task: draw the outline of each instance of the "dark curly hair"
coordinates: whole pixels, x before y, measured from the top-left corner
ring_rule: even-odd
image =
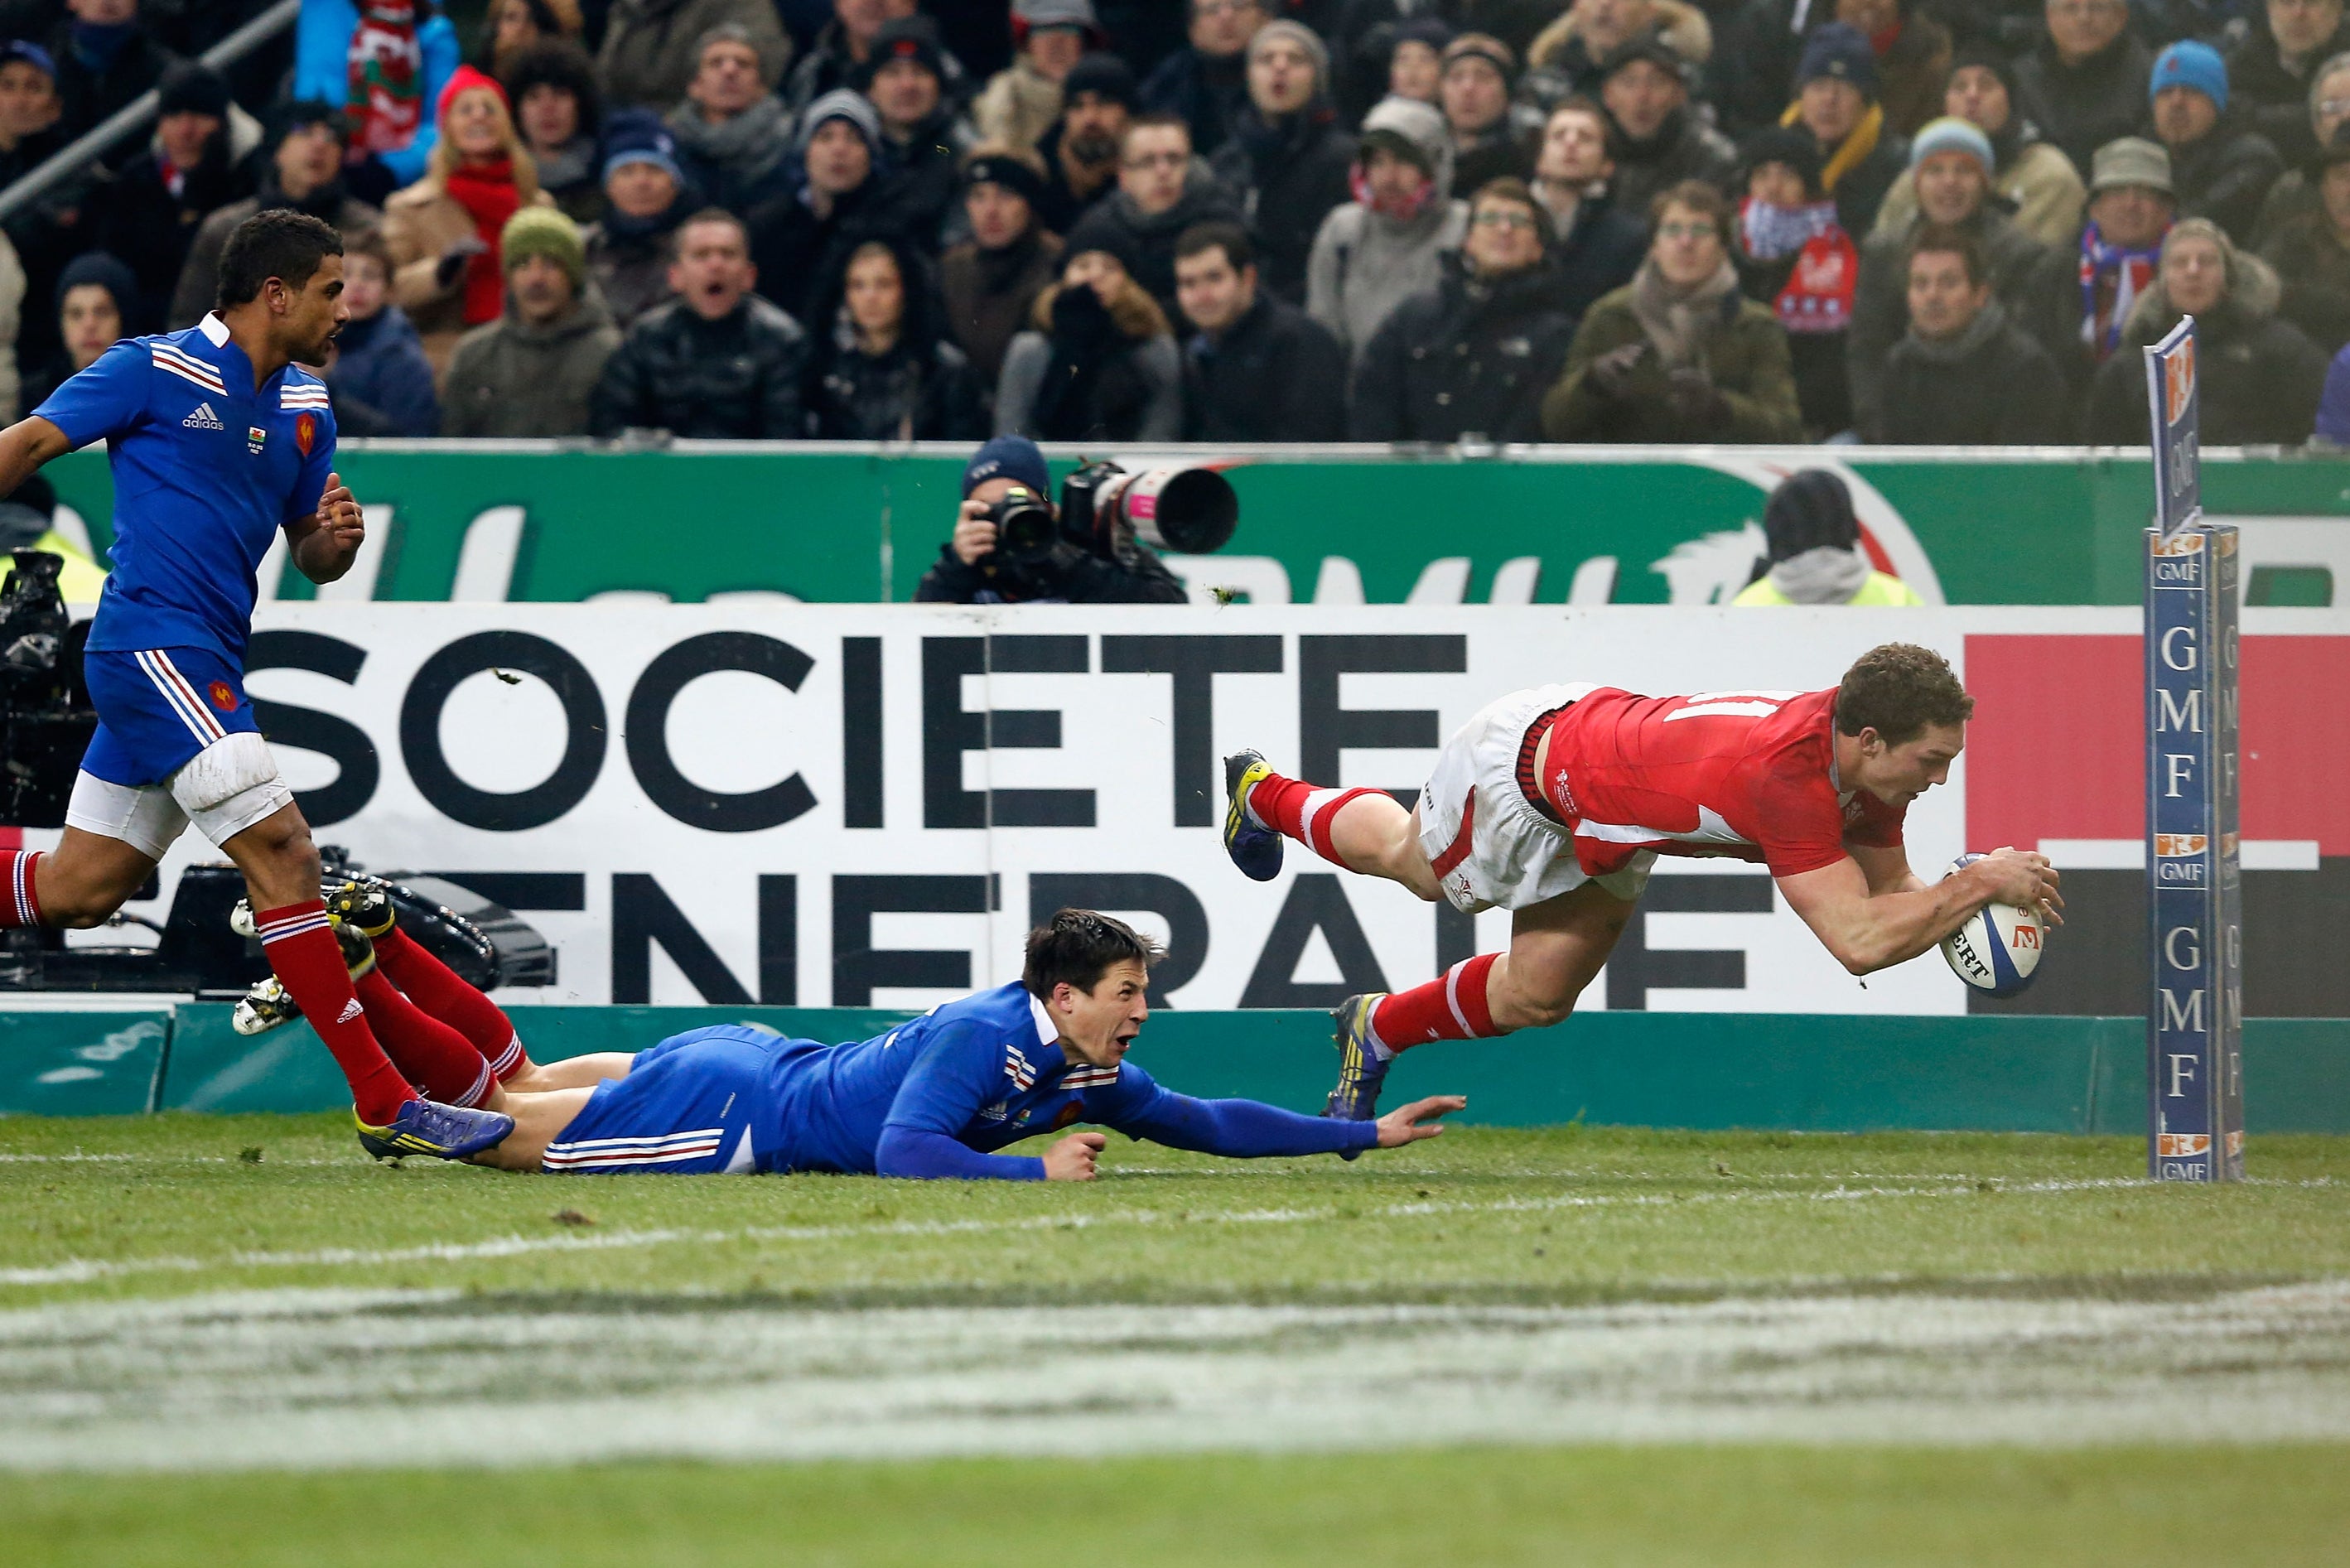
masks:
[[[545,38],[516,54],[503,81],[518,117],[524,95],[533,87],[548,86],[570,92],[578,107],[579,133],[592,140],[600,133],[602,108],[593,61],[579,44],[568,38]]]
[[[1975,704],[1943,656],[1925,647],[1890,642],[1870,649],[1850,667],[1839,685],[1835,705],[1835,727],[1840,733],[1854,737],[1871,728],[1890,745],[1901,745],[1917,738],[1929,726],[1962,724],[1971,717]]]

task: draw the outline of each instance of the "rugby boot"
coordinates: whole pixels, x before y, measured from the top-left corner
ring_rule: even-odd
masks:
[[[323,896],[328,915],[340,924],[356,929],[369,939],[380,938],[395,924],[396,910],[386,886],[373,877],[346,879],[337,889]]]
[[[419,1154],[453,1161],[497,1145],[515,1129],[514,1118],[504,1113],[455,1106],[421,1098],[405,1103],[394,1121],[388,1127],[371,1127],[353,1114],[359,1139],[367,1153],[379,1160]]]
[[[1222,843],[1232,863],[1248,877],[1263,883],[1279,875],[1284,848],[1281,836],[1259,825],[1245,808],[1249,790],[1272,772],[1263,756],[1251,749],[1224,758],[1227,812],[1222,829]]]
[[[1342,1058],[1338,1084],[1329,1096],[1322,1115],[1327,1118],[1366,1121],[1376,1119],[1378,1096],[1393,1058],[1382,1058],[1371,1048],[1372,1014],[1388,993],[1380,992],[1348,996],[1334,1012],[1334,1038]],[[1347,1151],[1343,1158],[1353,1159],[1359,1151]]]
[[[232,1028],[241,1035],[253,1036],[269,1032],[301,1015],[299,1007],[273,973],[253,985],[232,1011]],[[371,940],[361,932],[341,925],[332,926],[349,973],[354,981],[371,971],[378,963]],[[242,901],[238,910],[245,911]]]

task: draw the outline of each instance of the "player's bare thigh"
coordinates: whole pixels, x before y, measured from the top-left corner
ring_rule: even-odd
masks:
[[[494,1106],[515,1118],[515,1129],[500,1144],[470,1158],[473,1163],[510,1170],[538,1171],[546,1147],[582,1112],[595,1090],[586,1085],[536,1094],[501,1094]]]
[[[1636,907],[1592,880],[1564,894],[1514,912],[1511,943],[1489,981],[1488,1001],[1496,1026],[1508,1030],[1555,1024],[1568,1016],[1580,994],[1606,963]]]

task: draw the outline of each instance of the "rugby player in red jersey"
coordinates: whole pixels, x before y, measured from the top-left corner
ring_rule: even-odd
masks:
[[[1949,776],[1974,704],[1942,656],[1918,646],[1887,643],[1862,655],[1835,689],[1806,692],[1741,690],[1655,698],[1586,683],[1545,686],[1505,696],[1477,713],[1447,742],[1413,810],[1379,790],[1325,788],[1278,775],[1253,751],[1226,758],[1226,849],[1246,876],[1267,881],[1278,873],[1285,836],[1345,868],[1397,881],[1423,899],[1473,912],[1499,906],[1514,911],[1509,949],[1464,960],[1438,979],[1404,992],[1348,997],[1336,1012],[1342,1073],[1324,1115],[1353,1120],[1373,1117],[1380,1083],[1395,1053],[1435,1040],[1490,1037],[1560,1022],[1608,958],[1659,855],[1730,857],[1767,865],[1786,901],[1849,972],[1862,976],[1924,953],[1990,902],[2061,910],[2057,875],[2043,855],[2003,848],[1929,886],[1910,869],[1901,835],[1908,803]]]

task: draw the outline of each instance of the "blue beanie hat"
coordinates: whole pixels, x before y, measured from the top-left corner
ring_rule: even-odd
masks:
[[[2226,67],[2221,56],[2209,45],[2190,40],[2172,44],[2157,57],[2149,80],[2149,101],[2168,87],[2184,87],[2203,93],[2221,113],[2227,109],[2229,93]]]
[[[1988,177],[1995,169],[1995,157],[1988,136],[1970,121],[1947,115],[1931,120],[1920,128],[1912,140],[1908,166],[1914,170],[1927,158],[1939,152],[1962,152],[1976,158]]]
[[[1835,21],[1814,29],[1805,42],[1794,85],[1798,91],[1812,80],[1827,78],[1851,82],[1866,99],[1875,99],[1878,87],[1876,54],[1867,36],[1849,24]]]
[[[678,160],[675,138],[658,115],[650,109],[629,109],[614,113],[606,121],[603,137],[603,175],[608,178],[614,170],[632,162],[648,162],[662,169],[681,187],[687,182]]]
[[[966,500],[978,485],[992,479],[1003,478],[1017,482],[1042,498],[1049,492],[1049,475],[1044,456],[1034,440],[1019,435],[1003,435],[992,438],[974,453],[966,467],[962,483],[962,495]]]

